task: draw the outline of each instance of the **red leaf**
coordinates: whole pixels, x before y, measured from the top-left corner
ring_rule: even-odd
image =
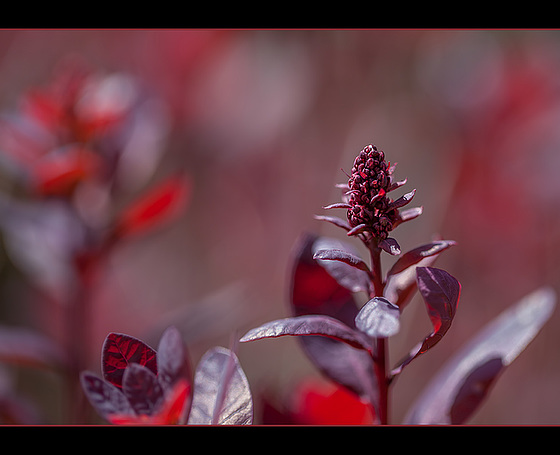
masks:
[[[167,395],[164,405],[158,414],[165,423],[169,425],[186,423],[185,422],[190,405],[190,398],[191,386],[189,382],[181,379],[176,382],[171,390]]]
[[[99,170],[101,165],[101,161],[98,155],[86,149],[78,147],[72,147],[66,150],[54,152],[50,155],[44,157],[33,164],[33,180],[34,190],[41,195],[47,196],[52,195],[69,196],[79,183],[95,175]]]
[[[433,378],[409,411],[404,423],[415,424],[463,424],[481,404],[493,384],[506,367],[510,365],[534,338],[552,314],[556,304],[556,295],[552,289],[542,288],[528,295],[519,302],[506,310],[482,329],[441,368]]]
[[[190,196],[191,188],[190,181],[182,176],[173,176],[151,189],[128,207],[122,213],[116,224],[116,236],[126,236],[143,232],[156,226],[169,221],[180,214],[186,206]]]
[[[460,295],[461,284],[452,276],[444,270],[427,267],[417,267],[416,270],[419,291],[424,299],[429,316],[433,326],[433,331],[424,340],[411,350],[408,356],[400,362],[398,366],[393,372],[394,375],[399,374],[405,366],[417,357],[430,349],[437,344],[449,329],[454,318]]]
[[[51,95],[39,89],[31,89],[23,97],[23,106],[24,114],[36,119],[41,123],[52,129],[61,124],[64,115],[62,105]]]
[[[137,363],[148,368],[155,374],[157,374],[157,367],[156,352],[150,347],[141,341],[129,335],[114,333],[110,333],[105,339],[102,350],[102,368],[104,378],[111,383],[120,388],[122,387],[123,375],[126,368],[130,363]]]

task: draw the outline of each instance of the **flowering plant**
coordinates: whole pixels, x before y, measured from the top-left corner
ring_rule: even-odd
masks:
[[[401,224],[416,218],[422,213],[422,208],[399,210],[413,200],[414,190],[394,200],[387,195],[405,184],[407,180],[393,181],[394,166],[386,162],[384,152],[369,144],[356,158],[347,184],[339,185],[344,191],[342,202],[329,205],[324,209],[347,209],[347,219],[331,216],[316,216],[345,230],[349,237],[358,238],[370,252],[370,264],[363,260],[350,243],[307,233],[298,244],[291,284],[291,308],[294,316],[268,322],[249,331],[241,338],[241,342],[286,336],[297,336],[310,359],[329,379],[345,387],[370,406],[376,424],[389,424],[389,406],[390,388],[406,366],[438,344],[448,331],[455,317],[461,289],[459,281],[446,271],[432,266],[437,257],[456,243],[451,240],[437,240],[427,243],[402,254],[384,275],[381,269],[381,253],[385,252],[393,256],[401,255],[399,242],[388,234]],[[550,315],[554,306],[554,296],[549,289],[542,289],[529,296],[478,335],[436,378],[409,413],[408,423],[463,423],[470,417],[483,400],[497,376],[523,349]],[[399,332],[401,315],[417,290],[423,299],[433,330],[412,348],[406,356],[390,369],[388,354],[388,339]],[[355,296],[364,292],[368,300],[359,306]]]
[[[253,417],[253,404],[248,382],[235,354],[229,349],[216,347],[207,351],[200,361],[192,378],[192,370],[186,346],[182,342],[180,332],[172,325],[162,334],[157,351],[138,339],[129,335],[112,333],[106,337],[102,351],[102,378],[89,371],[81,372],[81,383],[86,396],[101,417],[113,424],[138,424],[161,425],[189,424],[193,425],[222,424],[251,424]]]
[[[183,172],[173,173],[147,188],[162,153],[166,127],[160,103],[145,94],[138,83],[128,74],[95,71],[83,62],[72,59],[62,63],[47,87],[31,88],[21,99],[20,109],[0,115],[0,170],[4,191],[0,195],[0,230],[8,256],[43,296],[59,306],[53,315],[62,314],[62,336],[16,327],[0,327],[0,359],[14,363],[46,367],[54,370],[68,381],[69,422],[83,422],[81,414],[83,396],[78,379],[91,348],[90,320],[94,290],[104,271],[103,263],[119,246],[161,226],[182,214],[190,201],[191,181]]]

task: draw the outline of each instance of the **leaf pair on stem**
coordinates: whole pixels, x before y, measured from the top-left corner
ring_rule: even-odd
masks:
[[[387,412],[380,407],[385,400],[380,393],[380,380],[386,388],[408,363],[434,346],[443,336],[448,329],[455,313],[460,291],[460,284],[445,271],[420,265],[422,260],[431,263],[440,252],[452,246],[454,242],[439,241],[421,247],[403,256],[393,268],[395,286],[386,289],[401,297],[398,301],[401,307],[394,304],[383,295],[373,297],[359,309],[353,293],[371,289],[370,271],[349,252],[342,254],[339,241],[307,234],[302,240],[292,276],[291,302],[294,316],[269,322],[247,332],[240,341],[245,342],[284,336],[300,336],[304,349],[320,370],[333,380],[347,387],[371,404],[378,419]],[[379,343],[399,332],[402,308],[412,296],[411,288],[418,288],[424,298],[435,329],[391,371],[386,371],[382,378],[375,372],[375,365],[387,359],[377,348]],[[308,298],[314,290],[318,293],[319,299]],[[328,244],[337,245],[332,249],[325,249]],[[401,280],[395,279],[398,273]]]

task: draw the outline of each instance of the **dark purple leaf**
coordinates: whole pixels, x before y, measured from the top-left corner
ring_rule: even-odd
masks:
[[[394,264],[387,273],[387,279],[392,275],[400,273],[406,269],[420,262],[422,259],[439,254],[443,251],[452,246],[456,245],[456,241],[446,240],[439,240],[422,245],[407,252],[400,257]]]
[[[371,273],[368,266],[362,259],[355,255],[346,251],[338,249],[321,249],[314,254],[313,259],[327,260],[334,261],[339,261],[349,265],[353,267],[366,272]]]
[[[375,297],[366,303],[361,309],[356,317],[356,327],[361,331],[374,338],[384,338],[389,337],[398,333],[400,326],[400,309],[382,297]]]
[[[136,363],[132,363],[125,369],[122,380],[122,391],[137,414],[142,415],[150,415],[159,408],[163,401],[163,390],[156,376],[151,370],[144,366]]]
[[[416,190],[417,189],[415,189],[408,193],[407,193],[399,198],[390,203],[388,209],[394,209],[402,207],[408,204],[413,198],[415,194]]]
[[[175,327],[171,325],[163,334],[160,340],[157,351],[157,365],[158,379],[164,390],[171,389],[176,382],[182,379],[186,380],[190,385],[191,381],[191,368],[187,348],[184,343],[180,331]]]
[[[80,375],[81,384],[86,396],[93,407],[101,417],[110,421],[110,416],[115,415],[135,416],[135,412],[122,392],[115,386],[91,373],[86,371]]]
[[[400,246],[396,240],[396,239],[389,237],[379,242],[379,248],[380,246],[383,250],[392,255],[399,255],[401,251]]]
[[[409,354],[402,360],[393,372],[394,375],[399,374],[405,366],[417,357],[430,349],[437,344],[449,329],[454,318],[457,306],[459,300],[461,287],[459,282],[446,271],[439,269],[427,267],[416,267],[418,288],[425,302],[429,317],[433,326],[433,330],[424,340],[411,350]]]
[[[347,232],[347,235],[350,236],[362,233],[363,232],[364,232],[367,227],[367,225],[363,223],[353,227],[350,231]]]
[[[118,387],[122,387],[122,380],[124,372],[127,366],[132,363],[137,363],[147,367],[155,374],[157,374],[157,367],[156,352],[150,347],[140,340],[128,335],[115,333],[110,333],[105,339],[102,350],[102,365],[103,377],[108,381]]]
[[[399,219],[393,223],[393,229],[397,227],[399,225],[403,223],[414,219],[421,215],[423,212],[423,207],[413,207],[415,208],[410,208],[399,212]]]
[[[465,422],[482,403],[489,389],[503,369],[510,365],[534,338],[552,314],[556,304],[556,296],[552,288],[542,288],[525,297],[519,302],[506,310],[482,329],[458,352],[451,358],[433,378],[411,408],[405,420],[409,424],[460,424]]]
[[[372,285],[371,271],[367,265],[358,255],[358,254],[350,244],[335,239],[324,237],[318,237],[312,246],[313,258],[320,265],[341,285],[352,292],[362,292],[370,293]]]
[[[358,311],[352,291],[338,282],[324,267],[328,267],[333,273],[333,266],[337,265],[353,272],[364,273],[342,263],[331,261],[319,261],[312,259],[315,250],[331,240],[311,234],[306,234],[301,237],[296,245],[290,290],[290,300],[292,312],[296,316],[308,314],[324,314],[340,320],[351,327],[354,325],[354,319]]]
[[[355,348],[371,351],[371,342],[359,332],[349,327],[337,319],[328,316],[320,315],[304,315],[302,316],[280,319],[265,323],[258,327],[250,330],[240,339],[241,343],[269,338],[274,338],[286,336],[322,336],[335,339],[346,343]]]
[[[315,219],[328,222],[347,231],[348,231],[352,228],[351,227],[347,221],[340,218],[338,217],[332,216],[314,215]]]
[[[53,340],[31,330],[22,328],[2,326],[0,329],[0,361],[14,363],[26,366],[45,368],[58,368],[66,363],[66,358],[62,350]]]
[[[387,193],[399,188],[407,183],[407,179],[406,178],[402,180],[392,183],[387,190]]]
[[[504,367],[501,358],[491,358],[474,369],[465,379],[459,389],[449,412],[451,424],[461,424],[465,422],[479,406],[481,402],[485,399],[491,388],[498,378],[498,375],[503,371]]]
[[[357,349],[343,342],[322,336],[307,336],[299,338],[303,350],[313,362],[317,369],[328,378],[354,392],[364,400],[371,403],[379,416],[378,404],[379,401],[377,379],[373,366],[371,354],[363,349]]]
[[[325,206],[323,206],[323,209],[330,210],[328,209],[338,208],[349,209],[352,207],[347,203],[335,203]]]
[[[234,353],[228,349],[216,347],[208,351],[202,358],[196,368],[194,379],[194,388],[191,409],[187,424],[196,425],[240,425],[251,424],[253,420],[253,403],[248,381]]]
[[[172,175],[143,194],[121,213],[116,223],[115,232],[117,236],[121,237],[139,233],[155,227],[178,217],[184,210],[189,202],[191,190],[191,181],[183,175]]]
[[[298,242],[294,262],[290,296],[291,306],[294,315],[321,314],[336,318],[350,327],[354,327],[354,320],[358,310],[353,293],[330,275],[339,273],[333,270],[334,265],[345,270],[343,275],[347,278],[352,273],[363,276],[365,273],[338,261],[313,261],[314,250],[333,240],[306,233]],[[319,371],[335,382],[346,387],[374,404],[377,403],[377,385],[370,354],[362,349],[356,349],[343,342],[321,336],[305,336],[298,338],[303,350]],[[347,286],[357,286],[355,281]],[[325,270],[325,266],[329,267],[330,273]]]
[[[416,267],[427,267],[432,265],[443,251],[454,245],[454,241],[441,240],[429,243],[421,246],[409,251],[399,258],[387,273],[386,282],[384,290],[384,297],[401,308],[401,312],[417,289],[416,272]]]

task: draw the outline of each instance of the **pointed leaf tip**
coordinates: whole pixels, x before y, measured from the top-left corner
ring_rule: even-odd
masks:
[[[400,197],[389,204],[389,209],[393,209],[402,207],[410,203],[414,196],[416,192],[416,189],[413,189],[413,190]]]
[[[455,315],[460,295],[461,285],[454,277],[447,272],[443,270],[430,267],[417,267],[416,269],[418,288],[424,300],[428,314],[433,327],[433,331],[425,337],[423,341],[417,344],[393,371],[393,376],[401,373],[403,368],[413,360],[433,347],[440,341],[450,328]]]
[[[349,209],[352,207],[347,203],[335,203],[325,206],[321,207],[326,210],[337,208]]]

